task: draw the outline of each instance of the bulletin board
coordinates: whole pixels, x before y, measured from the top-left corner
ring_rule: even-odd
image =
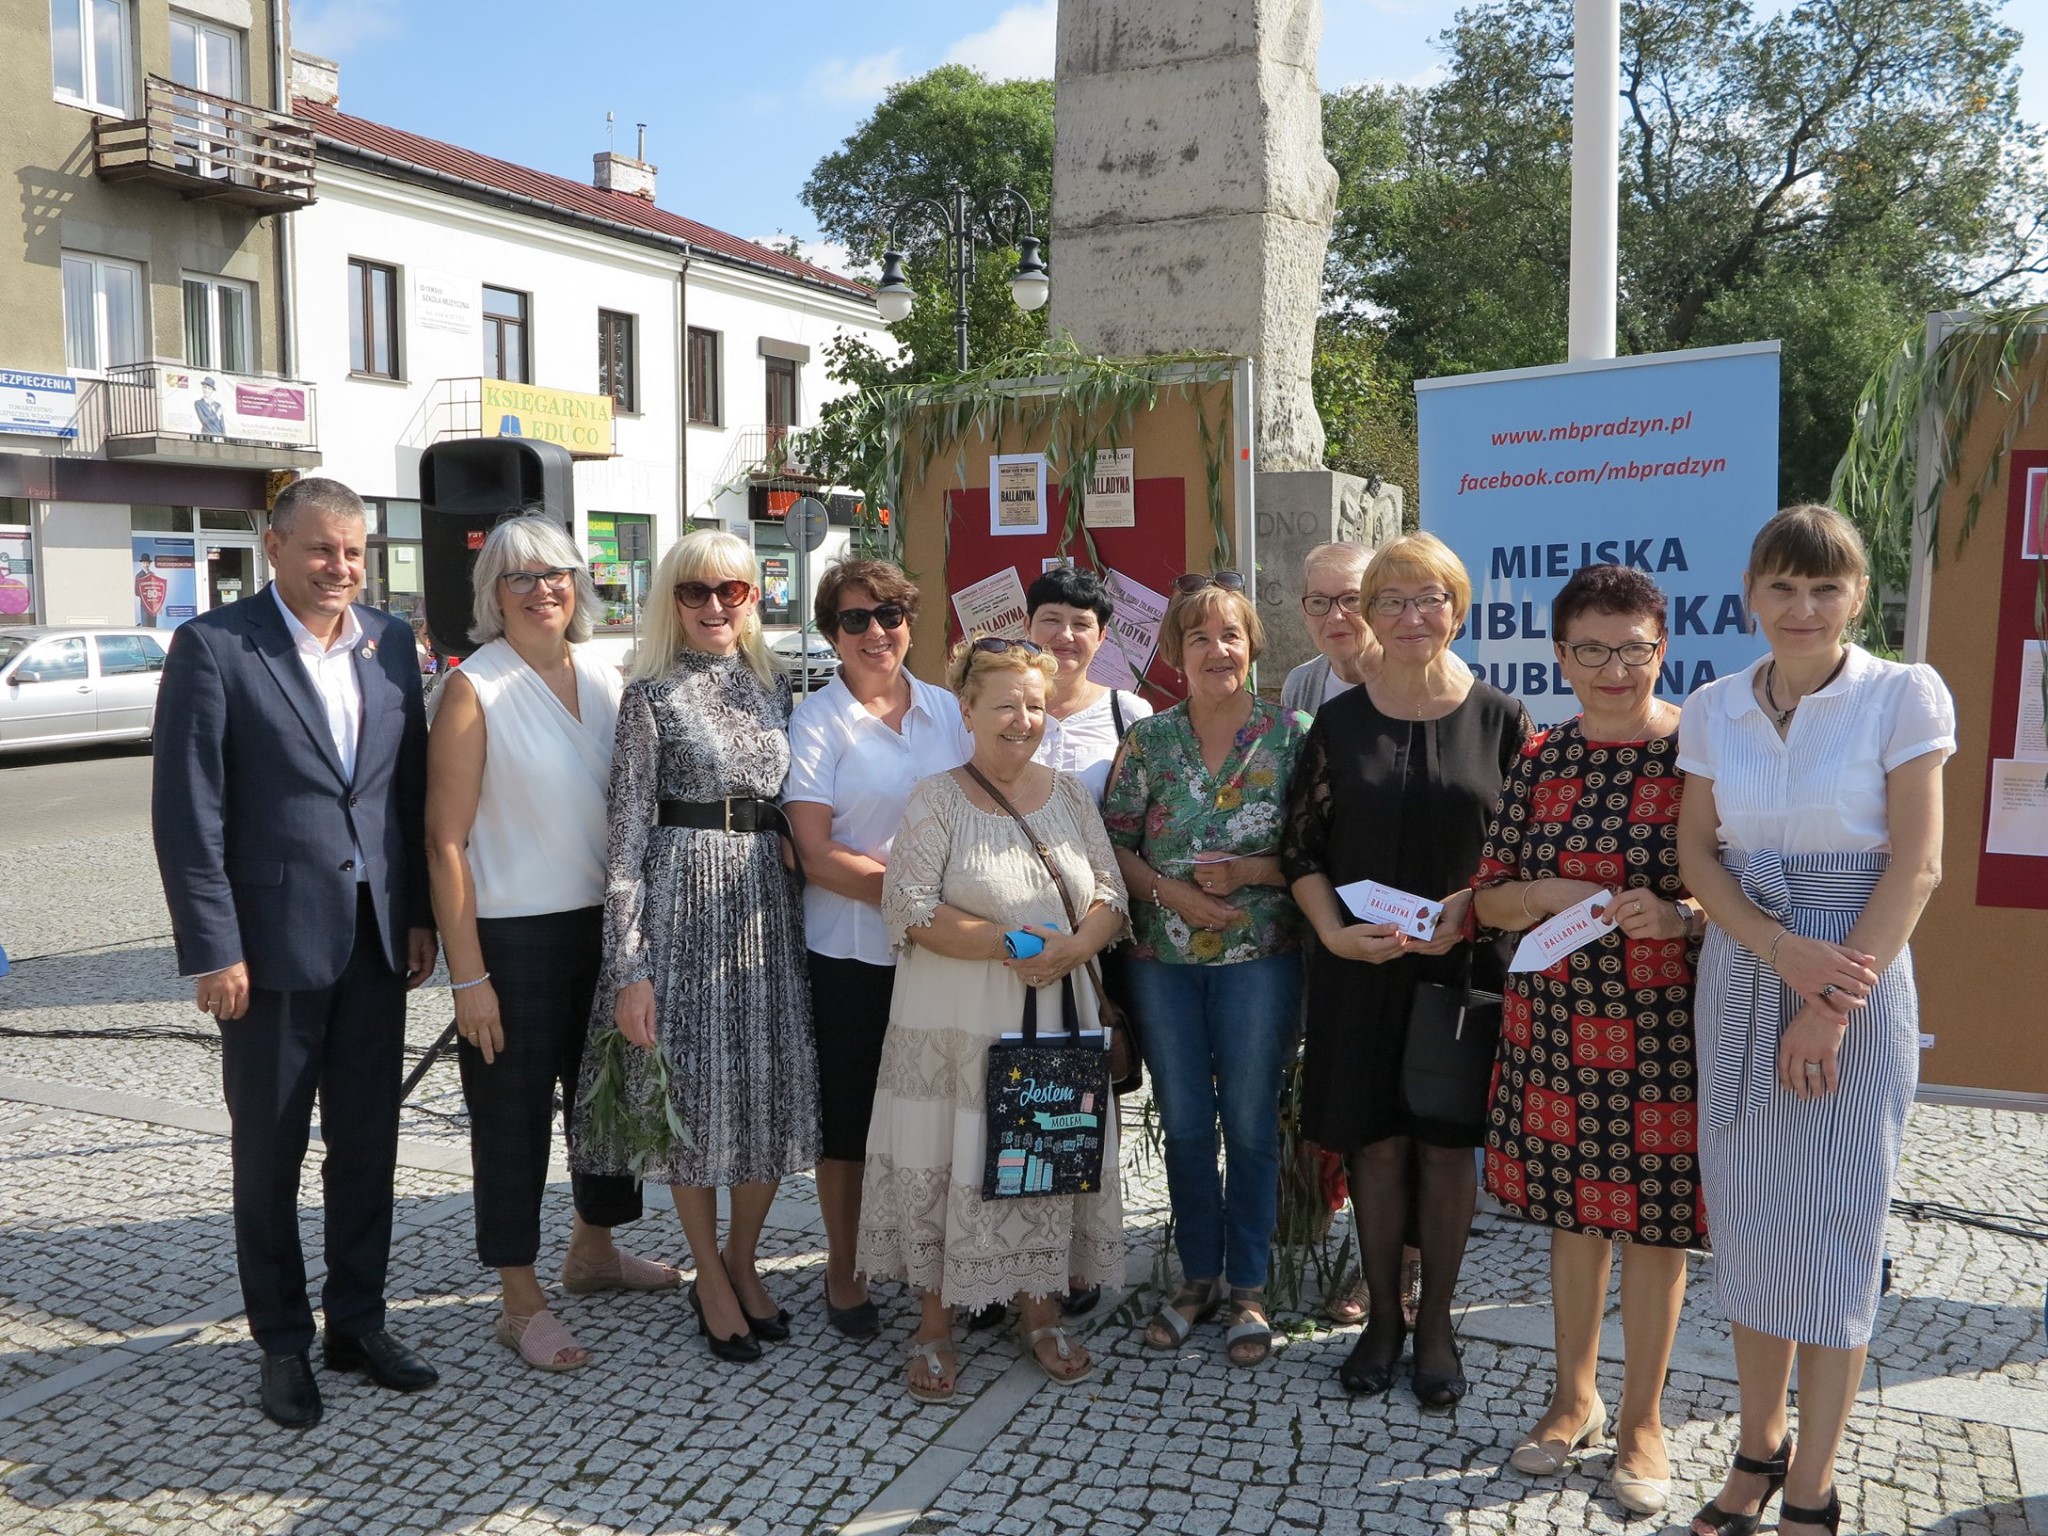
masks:
[[[1944,772],[1943,879],[1912,938],[1924,1034],[1934,1038],[1922,1055],[1922,1098],[2048,1109],[2048,1010],[2041,983],[2040,958],[2048,953],[2048,848],[2039,855],[1991,849],[2025,843],[2030,829],[2027,811],[1994,817],[1994,808],[2014,801],[2009,779],[2036,786],[2048,781],[2048,761],[2025,761],[2042,743],[2021,739],[2026,654],[2039,648],[2035,603],[2044,562],[2026,536],[2030,496],[2036,510],[2048,484],[2048,410],[2037,409],[2004,457],[1999,478],[1982,499],[1976,525],[1959,549],[1950,531],[1963,527],[1970,487],[1978,484],[2002,427],[2004,402],[1989,395],[1941,504],[1942,547],[1936,561],[1916,547],[1915,614],[1909,617],[1909,654],[1934,666],[1953,692],[1958,716],[1958,751]],[[2048,373],[2048,346],[2035,362],[2035,388]],[[2035,682],[2030,727],[2039,721],[2040,695]]]
[[[1041,475],[1042,530],[1001,531],[1004,504],[1031,510],[1020,494],[1032,459],[1046,453],[1053,431],[1027,422],[1043,412],[1019,412],[992,437],[979,425],[920,465],[907,448],[897,511],[903,564],[921,589],[910,664],[918,676],[943,686],[944,660],[965,631],[954,597],[1011,590],[1004,572],[1015,572],[1015,592],[1027,590],[1049,561],[1064,560],[1095,571],[1113,585],[1129,583],[1141,597],[1118,605],[1111,642],[1127,650],[1144,694],[1157,706],[1181,697],[1180,679],[1135,632],[1138,615],[1161,612],[1177,575],[1223,569],[1254,570],[1249,364],[1238,363],[1226,378],[1161,387],[1149,409],[1137,411],[1114,445],[1129,452],[1128,508],[1073,517],[1056,464]],[[992,598],[975,609],[986,616],[975,627],[1022,637],[1026,615]],[[1064,403],[1060,380],[1018,385],[1016,393]],[[1020,489],[1016,501],[1001,504],[994,493],[997,476]],[[906,444],[920,438],[915,412],[906,430]],[[917,410],[943,413],[951,408],[942,401]]]

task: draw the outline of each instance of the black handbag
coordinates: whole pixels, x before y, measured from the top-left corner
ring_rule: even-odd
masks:
[[[1416,1119],[1466,1127],[1484,1124],[1502,1021],[1502,996],[1472,989],[1472,944],[1467,944],[1462,980],[1459,985],[1425,982],[1417,985],[1408,1018],[1403,1061],[1403,1091],[1410,1114]]]
[[[1060,980],[1064,1033],[1058,1043],[1038,1039],[1038,991],[1026,989],[1019,1040],[999,1039],[989,1047],[985,1092],[987,1135],[980,1197],[985,1201],[1094,1193],[1101,1187],[1108,1119],[1112,1111],[1108,1052],[1091,1037],[1081,1035],[1071,975]]]

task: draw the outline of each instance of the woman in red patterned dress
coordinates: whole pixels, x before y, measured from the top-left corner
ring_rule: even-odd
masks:
[[[1627,1362],[1609,1487],[1622,1506],[1641,1515],[1663,1510],[1670,1485],[1659,1403],[1685,1289],[1685,1250],[1705,1242],[1696,1159],[1696,1089],[1692,1021],[1694,969],[1705,918],[1681,885],[1676,847],[1678,707],[1654,697],[1666,643],[1666,597],[1642,571],[1604,564],[1580,570],[1556,596],[1551,629],[1557,657],[1583,711],[1531,739],[1506,781],[1475,882],[1475,916],[1482,927],[1519,932],[1604,891],[1612,898],[1594,909],[1615,930],[1541,971],[1509,975],[1487,1138],[1486,1187],[1514,1215],[1549,1225],[1557,1381],[1548,1410],[1509,1460],[1525,1475],[1557,1474],[1576,1451],[1603,1438],[1607,1414],[1596,1388],[1599,1334],[1614,1240],[1623,1243],[1621,1299]]]

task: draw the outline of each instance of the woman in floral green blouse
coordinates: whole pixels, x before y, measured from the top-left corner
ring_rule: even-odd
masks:
[[[1272,1342],[1263,1299],[1279,1171],[1278,1109],[1283,1069],[1293,1050],[1300,1009],[1303,923],[1285,884],[1277,854],[1289,781],[1309,720],[1258,700],[1246,687],[1263,635],[1240,576],[1227,572],[1181,577],[1161,626],[1160,654],[1187,676],[1187,702],[1132,725],[1111,776],[1102,812],[1131,896],[1135,942],[1128,980],[1160,1114],[1183,1286],[1146,1325],[1143,1342],[1156,1349],[1178,1349],[1197,1322],[1230,1301],[1226,1349],[1233,1363],[1250,1366],[1267,1359]],[[1221,1119],[1228,1182],[1219,1174],[1214,1146]]]

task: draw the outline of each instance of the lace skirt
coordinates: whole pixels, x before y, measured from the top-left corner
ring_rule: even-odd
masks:
[[[1038,1296],[1065,1293],[1071,1274],[1086,1284],[1123,1285],[1125,1256],[1117,1144],[1112,1126],[1101,1190],[1089,1195],[984,1201],[979,1197],[986,1138],[984,1087],[988,1046],[1004,1029],[1014,1029],[1023,1003],[1023,983],[998,963],[949,959],[912,946],[900,960],[867,1144],[858,1253],[860,1268],[875,1279],[902,1278],[918,1289],[936,1291],[949,1305],[972,1309],[1022,1293]]]

